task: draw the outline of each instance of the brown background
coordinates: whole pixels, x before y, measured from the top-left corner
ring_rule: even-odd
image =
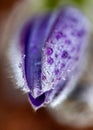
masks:
[[[19,101],[18,103],[10,102],[12,101],[7,100],[7,97],[11,99],[11,98],[15,98],[13,100],[17,99],[16,98],[16,96],[12,95],[17,92],[10,93],[12,92],[7,92],[10,90],[9,87],[13,88],[6,82],[6,80],[2,69],[0,69],[0,126],[0,130],[76,130],[76,128],[73,128],[73,129],[63,125],[62,126],[57,124],[49,115],[45,109],[42,109],[38,111],[35,113],[32,109],[27,100],[24,104],[23,101]],[[3,17],[11,8],[15,2],[17,0],[0,0],[0,17],[3,18]],[[93,128],[91,127],[92,128],[87,128],[87,130],[92,130]],[[1,68],[2,67],[2,63],[0,63],[0,68]],[[7,90],[4,88],[8,88]],[[17,97],[17,98],[21,98],[19,97],[21,96]],[[21,97],[23,96],[22,94]],[[17,89],[16,91],[18,91]],[[9,94],[11,95],[8,95]]]

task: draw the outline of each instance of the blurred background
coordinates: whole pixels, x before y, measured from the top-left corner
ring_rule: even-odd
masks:
[[[4,73],[6,68],[3,65],[3,59],[1,56],[2,60],[1,62],[0,60],[0,130],[79,130],[77,129],[86,130],[93,130],[93,127],[81,128],[73,128],[63,124],[58,124],[53,118],[47,111],[47,110],[43,108],[39,110],[36,112],[33,111],[27,99],[26,95],[25,95],[19,90],[15,89],[15,88],[9,77]],[[87,1],[87,0],[48,0],[32,0],[34,5],[36,5],[35,7],[39,9],[42,7],[42,11],[44,9],[50,9],[50,10],[55,8],[58,6],[67,4],[68,5],[74,5],[83,10],[89,18],[92,24],[92,9],[93,5],[91,0]],[[2,31],[4,24],[3,24],[11,12],[16,3],[18,4],[18,0],[0,0],[0,33],[1,35]],[[0,34],[0,39],[2,38]],[[23,0],[19,1],[22,2],[22,1]],[[31,8],[32,10],[32,7]]]

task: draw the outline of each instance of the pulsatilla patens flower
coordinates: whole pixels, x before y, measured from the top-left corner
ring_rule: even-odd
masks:
[[[16,32],[15,37],[11,42],[12,43],[9,48],[9,52],[8,56],[17,82],[17,85],[23,89],[23,91],[27,92],[28,94],[29,99],[34,109],[37,109],[43,106],[49,105],[54,106],[61,102],[73,88],[75,85],[83,69],[84,60],[86,56],[85,52],[88,44],[88,37],[89,29],[88,22],[84,15],[78,10],[74,8],[70,7],[65,7],[67,8],[60,9],[53,12],[49,12],[45,14],[38,15],[34,17],[27,21],[24,26],[20,29],[22,31]],[[11,56],[12,54],[12,58],[10,58]]]

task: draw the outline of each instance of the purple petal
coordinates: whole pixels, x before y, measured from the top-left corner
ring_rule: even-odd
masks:
[[[35,98],[42,94],[43,92],[42,93],[41,82],[41,71],[42,65],[41,61],[42,57],[42,49],[44,45],[46,38],[50,30],[50,27],[52,26],[49,26],[51,21],[50,22],[51,14],[48,14],[44,16],[39,16],[36,18],[35,19],[32,25],[33,27],[33,29],[31,28],[32,33],[28,32],[29,34],[27,35],[29,35],[25,51],[25,56],[26,54],[25,61],[25,71],[26,75],[27,83],[31,91],[31,93]]]
[[[86,42],[88,38],[88,30],[87,21],[85,17],[79,11],[74,8],[63,8],[65,9],[52,13],[53,14],[50,13],[44,16],[38,16],[33,20],[32,21],[31,25],[27,30],[25,42],[25,73],[28,86],[30,88],[31,92],[29,95],[30,100],[32,104],[35,108],[38,108],[53,101],[61,92],[64,89],[68,87],[68,78],[70,82],[74,80],[73,75],[77,78],[76,73],[75,75],[75,70],[80,69],[81,61],[84,55],[85,50],[87,45]]]
[[[51,90],[45,93],[46,98],[45,99],[45,103],[47,104],[52,102],[52,100],[54,100],[64,89],[68,82],[68,78],[67,80],[63,81],[56,86],[55,85],[55,89],[51,89]]]
[[[55,24],[54,24],[50,34],[45,44],[45,47],[42,56],[43,57],[42,64],[42,75],[43,75],[47,78],[44,80],[42,80],[42,85],[43,91],[48,91],[51,89],[56,88],[54,87],[62,81],[62,80],[66,80],[66,78],[73,75],[73,71],[78,65],[86,46],[85,39],[87,39],[87,32],[88,28],[87,25],[87,21],[83,15],[78,11],[72,8],[67,8],[65,9],[60,11],[59,17],[57,18]],[[52,52],[52,54],[51,55],[47,53],[48,48],[51,48]],[[74,33],[75,33],[75,35],[71,34]]]

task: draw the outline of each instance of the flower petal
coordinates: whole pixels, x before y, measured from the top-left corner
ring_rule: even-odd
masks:
[[[25,56],[26,54],[25,59],[25,71],[27,83],[31,91],[32,96],[35,98],[39,96],[43,93],[41,86],[41,71],[42,65],[41,61],[42,57],[42,49],[44,45],[46,38],[50,30],[50,24],[52,24],[50,20],[51,16],[51,13],[48,14],[44,16],[40,16],[36,17],[33,21],[34,21],[32,25],[33,27],[32,29],[31,27],[31,32],[29,32],[29,36],[25,44]]]
[[[42,75],[43,75],[47,78],[44,80],[42,80],[42,85],[43,91],[49,91],[49,90],[54,88],[55,90],[55,86],[59,84],[61,82],[65,80],[69,77],[71,78],[73,74],[73,72],[77,67],[79,63],[80,65],[80,59],[82,58],[82,54],[83,56],[87,44],[86,44],[88,33],[88,24],[86,18],[77,10],[73,8],[66,8],[62,10],[60,10],[60,13],[58,18],[57,18],[55,23],[52,28],[51,32],[45,44],[45,47],[42,56],[43,57],[42,62]],[[46,52],[50,49],[49,48],[52,50],[52,54],[51,55]]]
[[[25,66],[28,71],[28,75],[27,79],[28,85],[32,91],[31,92],[32,98],[30,95],[30,99],[32,102],[33,106],[38,107],[40,107],[46,104],[52,103],[52,106],[55,106],[57,100],[62,101],[71,91],[74,87],[80,75],[80,72],[82,72],[81,61],[84,56],[84,52],[85,52],[87,46],[88,34],[88,29],[89,29],[87,20],[77,9],[68,7],[61,10],[56,13],[56,17],[55,18],[52,22],[51,26],[49,26],[49,20],[51,21],[53,17],[55,16],[51,15],[47,18],[45,15],[44,19],[40,19],[40,17],[37,17],[36,23],[31,36],[30,35],[31,40],[29,42],[27,51],[26,56],[28,56],[28,61],[25,63],[29,66]],[[40,100],[42,96],[42,100],[40,102]]]

